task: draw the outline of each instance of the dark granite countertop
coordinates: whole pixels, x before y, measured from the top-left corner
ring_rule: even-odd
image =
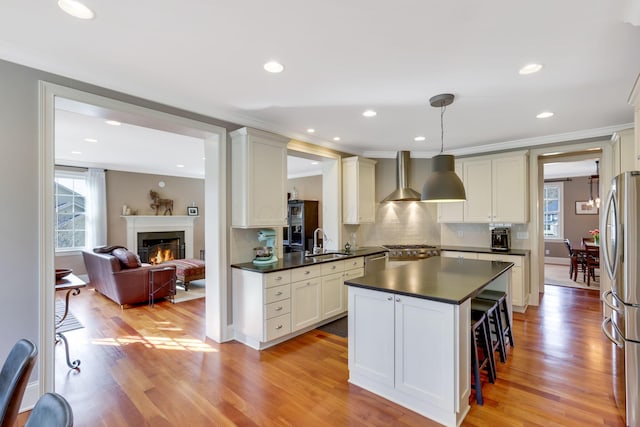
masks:
[[[442,250],[463,252],[486,253],[497,254],[512,255],[521,256],[525,256],[530,254],[530,249],[511,249],[508,251],[495,251],[490,248],[486,247],[455,246],[443,245],[439,247]]]
[[[268,265],[256,265],[251,262],[232,264],[231,267],[260,273],[266,273],[291,269],[312,265],[320,264],[326,262],[331,262],[348,259],[356,257],[365,256],[387,252],[387,249],[382,247],[359,247],[358,249],[352,250],[349,254],[339,258],[331,259],[325,259],[321,260],[317,258],[309,257],[305,257],[302,252],[297,252],[285,254],[275,263]]]
[[[434,257],[412,262],[404,266],[390,269],[345,281],[347,285],[411,296],[452,304],[459,304],[475,296],[489,283],[513,266],[513,263],[496,261],[462,259],[439,257]]]

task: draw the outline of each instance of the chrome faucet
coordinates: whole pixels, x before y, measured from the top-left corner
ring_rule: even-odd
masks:
[[[325,234],[324,233],[322,229],[318,227],[314,230],[313,237],[313,253],[314,255],[322,252],[322,246],[318,246],[318,232],[322,232],[323,236]]]

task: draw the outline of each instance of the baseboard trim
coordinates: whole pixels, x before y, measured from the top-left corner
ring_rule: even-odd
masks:
[[[35,405],[40,395],[39,386],[39,382],[35,381],[28,384],[25,390],[21,406],[19,412],[23,412],[31,410]]]

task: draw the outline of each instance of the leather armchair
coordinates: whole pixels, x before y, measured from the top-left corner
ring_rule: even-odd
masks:
[[[97,291],[120,305],[149,302],[150,298],[152,270],[153,276],[154,299],[175,295],[176,266],[166,265],[157,265],[143,264],[138,267],[128,268],[122,264],[120,260],[110,253],[99,253],[83,251],[83,258],[89,277],[90,284],[94,286]]]

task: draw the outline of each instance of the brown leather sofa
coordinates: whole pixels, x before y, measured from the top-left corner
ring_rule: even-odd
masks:
[[[161,265],[139,264],[139,261],[133,262],[123,262],[122,257],[118,258],[112,252],[100,253],[88,251],[82,251],[83,257],[91,285],[100,293],[122,306],[132,304],[150,301],[150,279],[153,275],[154,299],[175,295],[176,271],[174,265]]]

